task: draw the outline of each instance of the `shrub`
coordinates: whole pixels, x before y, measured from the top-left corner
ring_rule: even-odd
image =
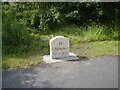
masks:
[[[27,51],[29,47],[28,47],[30,44],[30,40],[31,42],[28,30],[22,25],[17,22],[14,16],[14,12],[12,12],[12,10],[9,12],[10,11],[6,12],[3,11],[3,20],[2,24],[3,22],[2,27],[2,37],[3,43],[2,41],[3,49],[3,54],[12,53],[26,52]],[[20,48],[22,47],[22,49],[18,49]]]

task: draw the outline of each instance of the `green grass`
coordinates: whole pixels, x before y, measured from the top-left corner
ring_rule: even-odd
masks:
[[[93,24],[93,25],[86,27],[80,27],[72,25],[70,26],[64,26],[56,30],[48,31],[42,31],[38,33],[32,33],[31,36],[35,39],[31,40],[31,50],[27,53],[21,53],[15,54],[3,55],[2,67],[5,71],[5,69],[16,68],[24,68],[37,65],[39,64],[43,64],[44,63],[42,60],[42,56],[46,54],[49,54],[49,41],[52,37],[57,36],[63,36],[67,37],[70,41],[70,51],[75,53],[79,56],[88,57],[88,58],[100,56],[107,55],[118,55],[118,41],[116,41],[118,36],[118,32],[119,28],[118,27],[116,31],[114,28],[110,28],[106,26],[102,25],[97,25]]]
[[[69,50],[75,53],[79,56],[81,57],[85,57],[89,58],[94,57],[106,55],[118,55],[118,41],[104,41],[100,42],[95,42],[83,43],[79,43],[75,44],[70,47],[71,49]],[[38,51],[37,49],[37,51],[21,54],[16,54],[16,55],[14,54],[8,55],[4,57],[3,58],[3,69],[14,68],[24,68],[37,65],[39,64],[43,64],[44,62],[42,61],[42,57],[44,54],[48,54],[47,47],[45,50],[45,48],[43,49]]]
[[[39,65],[37,64],[41,64],[45,63],[42,61],[42,57],[39,52],[34,52],[34,55],[33,52],[29,52],[31,53],[25,53],[20,55],[16,54],[7,55],[3,57],[2,66],[3,69],[8,69],[12,68],[10,69],[15,68],[26,68],[32,66]]]
[[[70,42],[71,44],[83,42],[98,41],[104,41],[119,40],[117,39],[118,37],[118,31],[120,28],[120,27],[115,28],[107,27],[109,26],[100,25],[92,24],[91,26],[85,27],[81,27],[73,25],[69,25],[61,27],[61,28],[50,31],[45,31],[48,33],[46,34],[47,33],[43,34],[44,33],[40,32],[42,34],[38,35],[37,36],[44,39],[45,40],[49,41],[52,37],[57,36],[64,36],[70,39]]]
[[[100,41],[102,42],[98,41],[96,42],[82,43],[76,44],[71,46],[71,51],[75,51],[73,52],[76,53],[78,56],[91,58],[99,56],[112,55],[118,55],[118,41]]]

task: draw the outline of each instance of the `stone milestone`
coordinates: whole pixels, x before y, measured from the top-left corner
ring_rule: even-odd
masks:
[[[75,60],[79,58],[73,53],[69,52],[69,41],[66,37],[60,36],[55,36],[57,37],[53,37],[50,41],[50,55],[44,55],[43,58],[44,61],[49,63],[50,62],[57,62],[69,60]]]
[[[60,58],[69,57],[69,40],[66,38],[62,36],[57,36],[53,38],[50,40],[50,58]]]

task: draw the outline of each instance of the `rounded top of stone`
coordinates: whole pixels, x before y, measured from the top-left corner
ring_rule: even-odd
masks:
[[[58,38],[66,39],[69,40],[65,37],[61,36],[57,36],[53,37],[50,41],[52,41]]]

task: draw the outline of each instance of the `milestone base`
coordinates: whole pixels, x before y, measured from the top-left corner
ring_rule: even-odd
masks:
[[[47,63],[60,62],[66,61],[70,61],[71,59],[71,61],[79,59],[74,53],[69,52],[69,57],[64,58],[60,58],[54,59],[50,58],[50,55],[44,55],[43,57],[43,61],[45,61]]]

